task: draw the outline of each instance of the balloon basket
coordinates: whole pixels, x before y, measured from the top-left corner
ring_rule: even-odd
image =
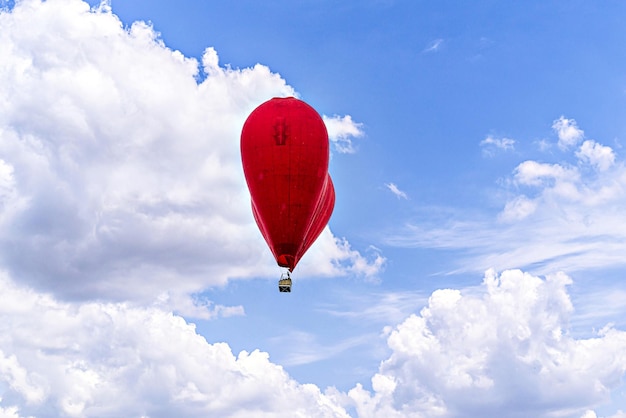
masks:
[[[291,291],[292,281],[289,274],[287,273],[283,273],[280,280],[278,284],[279,292],[284,293],[290,293]]]

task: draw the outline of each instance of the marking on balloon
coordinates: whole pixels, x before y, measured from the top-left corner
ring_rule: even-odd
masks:
[[[274,138],[277,145],[281,146],[286,144],[287,134],[287,129],[285,119],[284,117],[276,117],[274,125],[274,132],[275,130]]]

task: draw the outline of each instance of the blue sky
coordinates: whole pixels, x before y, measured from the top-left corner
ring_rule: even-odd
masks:
[[[0,309],[0,417],[96,416],[449,417],[535,417],[616,418],[625,417],[626,323],[625,250],[626,171],[623,154],[626,99],[625,5],[620,1],[436,2],[388,0],[354,1],[129,1],[28,0],[0,2],[0,293],[4,302]],[[249,112],[270,97],[296,95],[322,113],[332,139],[330,169],[338,199],[329,226],[296,269],[292,294],[278,294],[276,283],[280,274],[253,221],[239,155],[239,132]]]

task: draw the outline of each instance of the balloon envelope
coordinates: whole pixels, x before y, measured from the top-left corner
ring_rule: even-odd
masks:
[[[328,222],[334,208],[335,196],[332,181],[328,173],[329,151],[328,135],[324,122],[316,111],[303,101],[290,97],[286,98],[274,98],[262,104],[251,113],[244,124],[241,136],[241,151],[244,173],[251,196],[254,217],[261,232],[279,265],[292,271],[300,259],[321,233]]]

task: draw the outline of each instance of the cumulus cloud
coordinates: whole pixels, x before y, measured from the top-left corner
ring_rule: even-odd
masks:
[[[535,161],[530,160],[522,163],[515,169],[514,180],[523,185],[538,186],[548,183],[554,184],[552,183],[559,181],[577,181],[580,177],[578,171],[574,168],[570,168],[557,164],[540,163]]]
[[[594,404],[608,399],[611,390],[618,386],[626,369],[626,333],[607,326],[591,338],[575,339],[569,334],[569,320],[574,310],[567,291],[572,279],[562,273],[550,275],[543,279],[518,270],[503,271],[500,275],[489,269],[480,288],[463,292],[451,289],[437,290],[431,296],[426,307],[389,331],[387,342],[392,352],[389,358],[381,363],[380,370],[372,379],[372,392],[357,385],[344,396],[334,395],[337,400],[356,408],[359,417],[449,417],[468,416],[545,417],[558,416],[578,418]]]
[[[4,301],[0,307],[0,385],[2,396],[0,403],[0,416],[14,417],[39,416],[96,417],[108,416],[193,417],[219,416],[224,417],[266,416],[277,417],[349,417],[344,409],[329,399],[314,385],[296,383],[280,366],[270,362],[268,354],[257,350],[234,355],[226,343],[210,344],[195,331],[195,327],[180,317],[156,307],[139,308],[120,303],[75,303],[61,302],[51,296],[16,284],[5,274],[0,274],[0,298]]]
[[[262,350],[233,354],[227,343],[209,343],[181,315],[206,319],[246,314],[242,306],[223,306],[197,296],[197,291],[235,279],[275,273],[274,263],[252,219],[239,158],[239,133],[246,116],[258,104],[271,97],[297,94],[282,78],[263,65],[242,69],[223,68],[216,50],[208,47],[199,62],[167,47],[150,25],[138,21],[126,29],[106,5],[94,10],[80,0],[23,0],[0,14],[0,296],[0,415],[10,417],[47,416],[198,416],[347,417],[346,408],[353,408],[359,416],[451,416],[466,405],[478,412],[504,411],[493,403],[497,394],[512,406],[514,389],[531,399],[535,388],[561,388],[540,395],[531,416],[563,409],[567,400],[578,411],[602,399],[623,373],[623,333],[609,327],[593,338],[578,341],[567,334],[566,320],[572,309],[564,289],[570,279],[560,274],[543,280],[520,272],[488,273],[482,293],[443,290],[433,293],[426,309],[387,331],[390,355],[373,378],[371,393],[359,385],[347,393],[296,382]],[[298,267],[308,275],[350,275],[374,278],[385,268],[386,260],[375,247],[363,254],[327,229]],[[528,199],[538,203],[534,213],[522,199],[510,207],[511,220],[524,220],[543,212],[548,191],[567,179],[586,197],[595,184],[561,175],[572,168],[527,165],[519,170],[516,186],[541,189]],[[337,151],[353,152],[352,139],[363,135],[360,125],[347,116],[324,118]],[[395,322],[411,308],[401,295],[363,312],[372,317],[391,316]],[[618,171],[602,170],[603,157],[592,149],[580,152],[580,160],[613,177]],[[364,343],[353,337],[330,347],[323,357]],[[315,352],[303,350],[288,360],[298,365],[310,361]],[[618,195],[620,183],[595,183],[606,186],[605,202]],[[525,379],[517,384],[503,379],[512,373],[516,365]],[[394,300],[402,301],[400,312],[389,309]]]
[[[558,136],[558,146],[564,150],[576,145],[584,138],[584,131],[578,128],[576,121],[573,119],[568,119],[562,116],[560,118],[554,121],[552,127]]]
[[[510,138],[497,138],[490,135],[488,137],[481,141],[479,145],[481,146],[482,150],[484,156],[491,157],[495,156],[497,151],[511,151],[515,149],[515,140]]]
[[[579,159],[590,164],[600,171],[605,171],[613,165],[615,161],[615,155],[611,147],[602,145],[592,140],[585,140],[576,154]]]
[[[149,24],[135,21],[127,30],[106,5],[93,10],[80,0],[25,0],[0,13],[0,262],[11,274],[33,285],[71,298],[154,299],[169,291],[168,301],[189,311],[198,304],[180,297],[208,287],[222,285],[231,279],[276,274],[273,260],[253,220],[239,156],[239,133],[247,114],[259,104],[274,96],[297,95],[293,88],[264,65],[241,69],[221,68],[216,50],[208,47],[200,62],[168,48]],[[377,268],[357,252],[330,238],[322,254],[340,257],[318,258],[308,271],[314,275],[359,273]],[[339,150],[352,150],[351,138],[362,135],[359,125],[346,116],[330,118],[331,132]],[[170,289],[175,281],[177,296]]]
[[[424,417],[489,416],[578,417],[595,413],[590,408],[608,399],[611,390],[619,385],[626,369],[626,333],[608,325],[589,338],[573,338],[569,326],[574,310],[567,288],[573,281],[562,272],[541,278],[515,269],[498,273],[490,269],[479,288],[460,290],[446,289],[434,291],[420,312],[385,330],[390,354],[372,378],[372,391],[359,384],[345,393],[331,387],[322,392],[316,385],[296,383],[280,366],[271,362],[267,353],[256,350],[235,355],[226,343],[209,343],[196,332],[194,325],[158,306],[134,307],[126,303],[62,302],[49,295],[15,283],[6,273],[0,274],[0,336],[0,412],[9,417],[46,416],[90,417],[95,416],[195,416],[348,417],[351,409],[357,417]],[[302,340],[302,350],[294,350],[288,362],[303,364],[366,342],[355,337],[316,351],[314,335],[304,334],[286,337]]]
[[[379,274],[383,271],[387,261],[379,249],[371,246],[362,253],[354,249],[346,238],[334,236],[329,228],[325,229],[316,242],[298,264],[298,274],[304,277],[316,274],[332,277],[336,277],[348,274],[377,282]]]
[[[202,297],[202,290],[237,279],[276,274],[275,263],[253,220],[239,154],[239,134],[245,118],[257,105],[272,97],[298,95],[279,75],[262,65],[241,69],[223,68],[216,50],[208,47],[199,62],[167,47],[148,23],[136,22],[126,28],[105,3],[94,9],[79,0],[24,0],[0,12],[0,280],[0,417],[48,416],[220,416],[231,417],[256,416],[348,417],[347,413],[313,385],[297,383],[264,352],[253,350],[235,355],[226,343],[210,344],[181,316],[208,319],[245,315],[244,306],[224,306]],[[310,276],[323,275],[376,277],[386,261],[378,252],[361,253],[327,229],[298,266]],[[347,116],[337,117],[332,139],[344,150],[352,148],[351,138],[362,135],[360,125]]]
[[[326,125],[331,143],[334,145],[336,151],[340,153],[352,153],[356,152],[352,140],[354,138],[362,137],[364,134],[361,123],[357,123],[353,121],[350,115],[343,116],[343,117],[336,115],[329,117],[323,114],[323,119]]]

